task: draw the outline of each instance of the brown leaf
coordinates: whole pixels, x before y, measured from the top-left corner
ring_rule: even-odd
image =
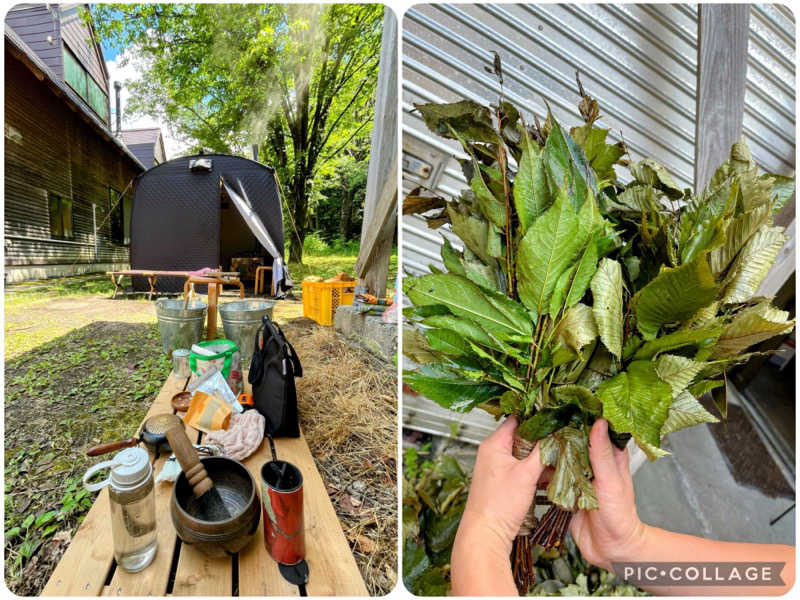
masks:
[[[436,196],[431,196],[409,195],[404,199],[403,206],[403,214],[420,214],[438,208],[444,207],[446,202],[443,198]]]
[[[348,514],[356,516],[360,515],[361,511],[358,507],[360,506],[361,502],[355,499],[348,494],[343,494],[339,499],[339,506],[341,510]]]
[[[371,554],[375,552],[377,547],[375,542],[367,536],[363,535],[359,535],[356,540],[355,544],[357,549],[361,552],[365,554]]]

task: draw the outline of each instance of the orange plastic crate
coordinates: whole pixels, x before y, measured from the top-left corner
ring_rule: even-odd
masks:
[[[303,303],[303,312],[304,316],[313,320],[322,325],[333,326],[333,317],[339,305],[352,305],[354,297],[355,282],[323,282],[303,281],[302,285]]]

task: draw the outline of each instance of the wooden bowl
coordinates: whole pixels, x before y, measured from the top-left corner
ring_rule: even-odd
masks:
[[[198,518],[192,511],[192,491],[184,474],[180,474],[174,485],[171,500],[171,517],[178,536],[184,543],[193,545],[208,556],[225,556],[237,553],[251,541],[259,525],[261,513],[261,505],[257,491],[257,484],[248,470],[241,462],[225,457],[205,457],[201,460],[232,517],[218,521],[209,521]]]
[[[187,412],[191,403],[192,393],[187,391],[183,391],[174,395],[171,402],[172,408],[176,411],[181,412]]]

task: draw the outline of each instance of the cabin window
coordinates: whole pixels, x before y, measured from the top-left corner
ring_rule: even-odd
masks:
[[[120,200],[120,192],[112,187],[109,187],[109,208],[111,212],[110,220],[111,236],[112,242],[122,245],[130,245],[130,223],[132,204],[132,199],[128,196],[123,196]]]
[[[50,195],[49,200],[50,225],[51,237],[63,239],[74,239],[73,231],[72,200],[54,195]]]
[[[65,80],[97,114],[101,117],[104,122],[108,123],[108,115],[107,96],[102,89],[73,54],[65,46],[63,50],[64,64],[64,76]]]

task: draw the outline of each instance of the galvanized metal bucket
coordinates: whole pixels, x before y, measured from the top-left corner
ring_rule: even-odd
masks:
[[[228,303],[218,306],[222,321],[226,338],[235,342],[241,353],[243,367],[248,368],[252,355],[255,337],[264,315],[271,319],[275,302],[260,300],[242,300]]]
[[[185,299],[173,299],[161,298],[155,302],[155,306],[163,352],[168,355],[172,350],[180,348],[189,348],[201,339],[208,305],[198,300],[190,300],[186,309],[184,309]]]

